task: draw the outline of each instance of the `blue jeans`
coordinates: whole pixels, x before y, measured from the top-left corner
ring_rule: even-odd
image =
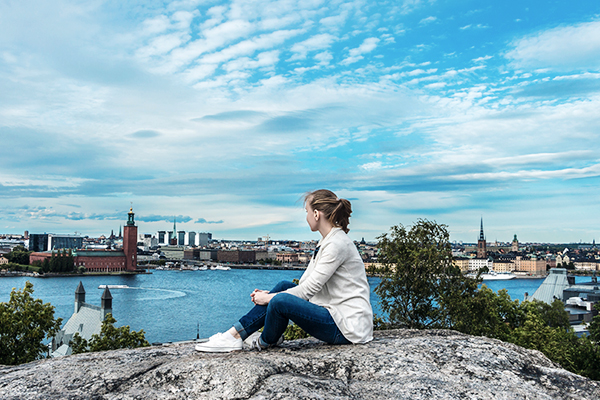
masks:
[[[256,305],[234,325],[243,340],[264,326],[263,331],[259,339],[263,346],[276,343],[284,332],[290,320],[294,322],[307,333],[316,338],[331,344],[350,344],[338,328],[327,309],[293,295],[285,293],[280,293],[272,298],[267,306]],[[293,282],[281,281],[269,292],[278,293],[295,286]]]

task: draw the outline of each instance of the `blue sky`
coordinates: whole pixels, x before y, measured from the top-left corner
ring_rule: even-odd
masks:
[[[600,240],[600,1],[470,1],[466,0],[330,1],[52,1],[7,0],[0,3],[0,233],[39,232],[105,234],[123,224],[132,202],[141,233],[168,229],[175,214],[180,229],[212,232],[216,238],[252,239],[269,234],[273,238],[317,239],[306,225],[300,197],[307,191],[325,187],[352,201],[351,237],[371,240],[398,223],[409,225],[421,217],[449,225],[452,240],[476,241],[482,216],[488,240],[510,241],[515,233],[521,241],[570,242]]]

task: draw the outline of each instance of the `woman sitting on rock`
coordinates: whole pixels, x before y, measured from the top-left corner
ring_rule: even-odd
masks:
[[[260,350],[280,344],[283,340],[283,335],[290,319],[309,334],[330,344],[366,343],[372,340],[373,324],[373,316],[370,300],[370,291],[363,262],[353,241],[347,236],[351,205],[348,200],[339,198],[330,190],[317,190],[305,196],[304,203],[307,214],[306,220],[312,232],[319,231],[322,236],[308,266],[297,285],[287,281],[280,282],[270,291],[255,289],[250,296],[255,306],[226,332],[213,335],[207,342],[197,344],[195,350],[205,352],[228,352],[242,349],[243,340],[264,326],[262,334],[253,341],[252,347]]]

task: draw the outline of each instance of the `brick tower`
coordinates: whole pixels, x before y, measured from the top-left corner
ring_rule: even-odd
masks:
[[[477,246],[477,258],[479,259],[483,259],[487,258],[487,254],[486,241],[484,234],[483,227],[483,221],[481,218],[481,222],[480,233],[479,238]]]
[[[127,271],[135,271],[137,268],[137,227],[134,220],[134,214],[131,207],[128,215],[128,219],[127,223],[124,227],[123,232],[123,249],[126,259],[125,267]]]

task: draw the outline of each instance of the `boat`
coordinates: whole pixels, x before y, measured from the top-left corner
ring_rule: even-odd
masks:
[[[501,280],[509,280],[514,279],[518,276],[512,273],[498,273],[494,271],[488,271],[490,272],[480,274],[480,278],[484,281]],[[468,273],[470,274],[465,275],[471,278],[476,278],[478,274],[472,273]]]
[[[209,268],[205,265],[203,265],[199,267],[198,270],[203,271],[209,270],[207,269]]]
[[[227,266],[219,265],[215,266],[213,266],[209,269],[214,270],[230,270],[231,268]]]
[[[481,277],[484,281],[489,280],[508,280],[515,279],[517,275],[510,273],[498,273],[494,271],[489,271],[491,272],[481,274]]]
[[[113,289],[126,289],[130,287],[126,285],[99,285],[98,289],[106,289],[104,288]]]

